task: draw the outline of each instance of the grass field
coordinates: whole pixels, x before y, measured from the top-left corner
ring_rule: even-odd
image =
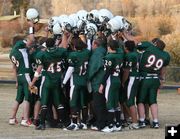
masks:
[[[180,123],[180,95],[179,93],[178,95],[176,90],[165,90],[161,91],[158,97],[159,107],[159,117],[161,126],[160,129],[151,129],[148,127],[144,129],[138,130],[131,130],[125,129],[121,132],[117,132],[111,133],[110,134],[94,131],[89,130],[87,131],[64,131],[60,129],[47,129],[44,131],[38,131],[34,130],[34,128],[27,127],[23,127],[19,125],[15,125],[15,126],[8,125],[8,119],[10,118],[11,110],[16,94],[16,92],[15,85],[0,85],[0,139],[9,139],[13,138],[22,139],[48,139],[52,138],[65,139],[99,139],[121,139],[119,138],[128,139],[161,139],[165,138],[165,125],[168,124],[176,124]],[[22,110],[21,107],[18,112],[18,116],[17,117],[20,122],[20,117]]]

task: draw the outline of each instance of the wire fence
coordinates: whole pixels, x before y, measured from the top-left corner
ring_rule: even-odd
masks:
[[[175,84],[175,85],[179,84],[180,86],[180,67],[167,67],[167,69],[165,78],[167,85],[168,83],[171,84]]]
[[[165,82],[162,89],[175,89],[180,88],[180,67],[170,66],[168,67],[167,68],[165,78]],[[0,56],[0,84],[15,84],[15,82],[12,71],[12,67],[10,62],[8,58],[2,59]]]

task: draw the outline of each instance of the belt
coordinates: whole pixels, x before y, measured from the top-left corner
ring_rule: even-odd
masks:
[[[140,77],[132,76],[128,76],[131,77],[132,77],[136,79],[140,79]]]
[[[147,76],[151,76],[156,77],[159,75],[157,74],[153,74],[147,73]]]
[[[28,73],[24,73],[22,74],[17,74],[17,76],[21,76],[26,74],[30,74]]]
[[[151,76],[153,77],[140,77],[140,79],[158,79],[158,77],[154,76],[156,77]]]

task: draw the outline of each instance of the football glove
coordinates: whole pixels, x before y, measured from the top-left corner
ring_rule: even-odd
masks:
[[[37,95],[38,93],[38,88],[35,86],[30,87],[29,85],[29,87],[30,93],[33,94]]]

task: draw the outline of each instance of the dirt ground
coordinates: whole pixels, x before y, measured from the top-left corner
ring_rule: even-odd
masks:
[[[165,138],[165,125],[168,124],[176,124],[180,123],[180,95],[179,93],[178,95],[176,90],[169,90],[161,91],[158,98],[159,106],[159,116],[161,126],[160,129],[151,129],[148,127],[144,129],[136,130],[132,130],[124,129],[124,130],[120,132],[108,133],[110,134],[94,131],[89,130],[87,131],[64,131],[60,129],[47,129],[44,131],[38,131],[34,130],[34,128],[27,127],[23,127],[19,125],[12,126],[8,124],[8,120],[10,117],[11,110],[16,94],[16,92],[15,85],[0,85],[0,139],[9,139],[13,138],[22,139],[47,139],[51,138],[66,139],[72,139],[70,138],[77,139],[121,139],[119,138],[128,139],[161,139]],[[22,109],[21,107],[18,113],[18,119],[20,122],[20,116]]]

